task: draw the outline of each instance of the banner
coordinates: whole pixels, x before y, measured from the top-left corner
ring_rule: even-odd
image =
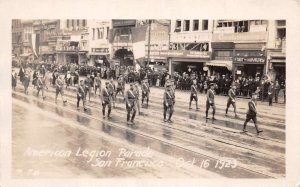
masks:
[[[38,57],[39,47],[39,40],[38,36],[40,35],[37,35],[33,33],[32,32],[31,39],[31,45],[32,51],[33,51],[35,56]]]
[[[135,60],[139,63],[141,63],[141,61],[144,61],[145,55],[145,42],[146,32],[148,27],[146,26],[140,26],[142,27],[131,28],[132,36],[133,48],[133,52]]]

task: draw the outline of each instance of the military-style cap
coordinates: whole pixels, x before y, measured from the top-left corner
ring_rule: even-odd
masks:
[[[109,82],[105,82],[106,85],[110,83]]]

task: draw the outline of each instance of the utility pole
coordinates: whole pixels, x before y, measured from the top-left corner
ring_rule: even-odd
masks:
[[[150,44],[151,30],[151,26],[152,20],[147,20],[149,21],[149,25],[148,40],[148,54],[147,63],[147,67],[149,67],[150,57]]]

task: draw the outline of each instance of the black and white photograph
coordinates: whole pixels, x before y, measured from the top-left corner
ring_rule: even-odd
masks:
[[[241,186],[300,187],[300,156],[299,97],[299,48],[300,10],[300,0],[289,0],[285,3],[278,0],[248,0],[244,2],[225,0],[207,2],[202,0],[146,1],[127,0],[121,3],[115,0],[108,2],[91,0],[74,2],[69,0],[40,2],[33,0],[15,2],[0,1],[3,12],[1,19],[0,34],[3,38],[0,47],[0,187],[71,186],[77,187],[126,186]]]
[[[114,19],[110,20],[92,19],[36,19],[32,20],[16,19],[12,21],[12,177],[17,178],[81,177],[104,178],[132,177],[145,178],[183,177],[228,178],[285,178],[285,109],[286,91],[285,87],[286,73],[286,20],[206,20],[195,18],[193,19]]]

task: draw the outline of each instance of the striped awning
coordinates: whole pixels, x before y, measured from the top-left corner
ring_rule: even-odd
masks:
[[[210,61],[205,63],[205,65],[210,66],[226,67],[229,71],[232,71],[232,61],[218,60],[212,60]]]

